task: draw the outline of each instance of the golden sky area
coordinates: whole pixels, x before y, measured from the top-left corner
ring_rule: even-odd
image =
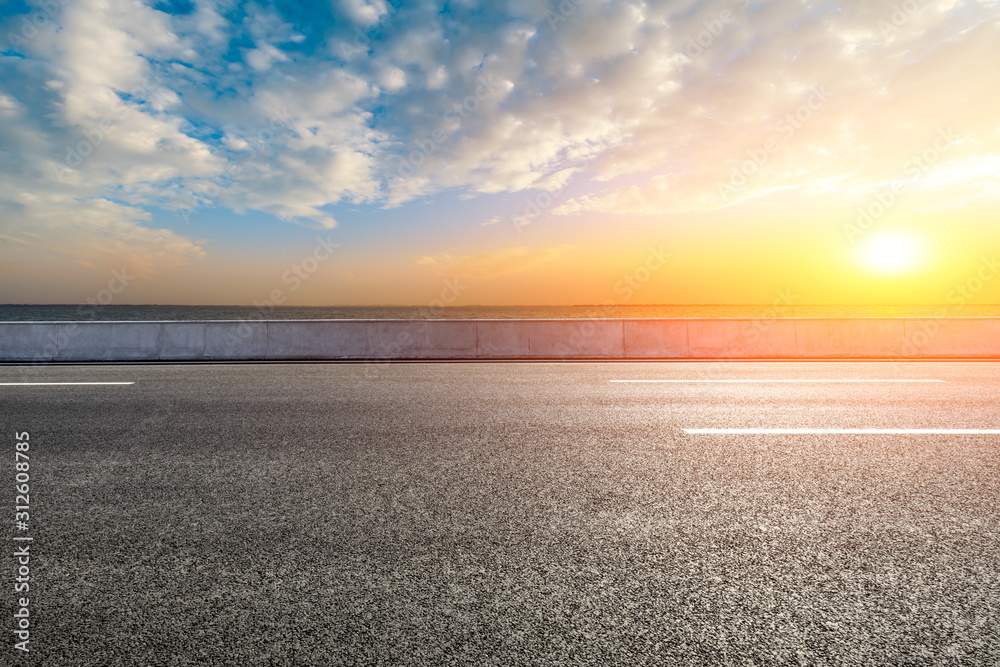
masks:
[[[1,303],[82,303],[116,280],[115,303],[248,304],[279,294],[288,305],[425,305],[446,294],[456,304],[767,304],[787,294],[806,304],[1000,304],[996,259],[1000,246],[1000,85],[1000,1],[790,3],[716,2],[457,3],[398,6],[379,0],[351,0],[294,11],[277,5],[74,1],[57,8],[10,2],[0,11],[6,42],[0,73],[0,299]]]

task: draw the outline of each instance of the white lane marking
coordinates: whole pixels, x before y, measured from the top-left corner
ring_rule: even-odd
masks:
[[[947,380],[935,379],[759,379],[755,380],[749,379],[720,379],[716,380],[706,379],[654,379],[652,380],[610,380],[611,383],[750,383],[754,384],[759,383],[943,383]]]
[[[133,382],[22,382],[18,383],[8,382],[0,382],[0,386],[45,386],[86,385],[131,385],[136,384]]]
[[[683,429],[689,434],[726,435],[759,434],[772,434],[776,435],[795,434],[882,434],[891,435],[914,434],[973,435],[1000,434],[1000,429],[842,429],[830,428],[826,429],[808,428],[743,428],[727,429],[706,428],[702,429]]]

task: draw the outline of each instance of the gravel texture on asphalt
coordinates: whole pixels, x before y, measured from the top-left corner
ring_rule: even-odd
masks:
[[[31,433],[31,653],[15,652],[9,628],[0,663],[34,665],[948,665],[1000,665],[1000,463],[998,435],[687,435],[683,428],[770,427],[873,428],[1000,428],[999,363],[498,363],[361,364],[1,367],[0,382],[135,380],[132,386],[0,387],[0,445],[13,462],[15,430]],[[610,379],[939,378],[941,384],[612,384]],[[5,628],[12,627],[14,560],[8,554],[3,570]],[[2,499],[13,515],[13,468],[5,465]]]

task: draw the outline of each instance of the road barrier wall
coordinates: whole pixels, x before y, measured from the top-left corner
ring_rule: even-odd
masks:
[[[784,318],[768,319],[371,320],[92,322],[0,322],[0,362],[148,361],[366,360],[591,359],[841,359],[1000,358],[1000,318]]]

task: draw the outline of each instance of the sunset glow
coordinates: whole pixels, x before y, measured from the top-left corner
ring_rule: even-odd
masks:
[[[900,233],[882,234],[866,242],[861,251],[861,259],[867,267],[877,273],[893,275],[913,271],[920,267],[923,251],[920,241],[912,236]]]
[[[938,3],[822,2],[624,2],[390,3],[383,0],[344,0],[296,5],[228,3],[220,0],[40,3],[14,0],[0,10],[5,43],[0,80],[0,302],[85,303],[119,275],[132,276],[114,303],[253,304],[280,289],[288,305],[428,304],[452,283],[455,304],[771,303],[779,290],[792,290],[804,304],[939,303],[1000,247],[1000,129],[995,64],[1000,62],[1000,0],[950,0]],[[671,254],[646,280],[630,286],[627,279],[645,266],[652,253]],[[976,295],[979,303],[1000,302],[1000,282]]]

